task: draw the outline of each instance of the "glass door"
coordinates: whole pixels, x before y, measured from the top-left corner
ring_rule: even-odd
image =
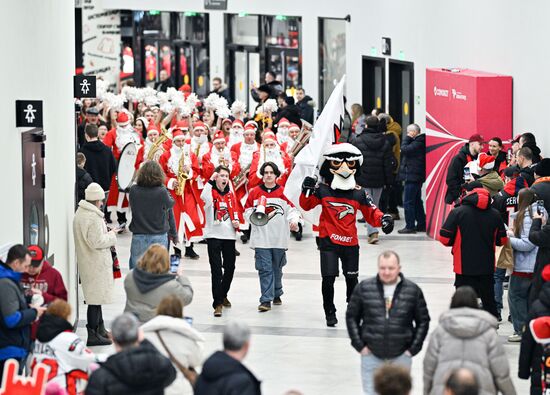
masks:
[[[248,112],[252,114],[257,103],[255,102],[250,93],[251,88],[259,86],[260,82],[260,54],[256,52],[248,52],[247,50],[239,51],[232,51],[233,79],[233,96],[235,100],[239,100],[247,104]]]
[[[346,71],[346,19],[319,18],[319,40],[320,44],[319,49],[319,110],[321,111],[337,83],[338,83]]]

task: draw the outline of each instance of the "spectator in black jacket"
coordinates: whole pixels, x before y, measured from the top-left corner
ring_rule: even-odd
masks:
[[[282,118],[285,118],[292,123],[294,123],[301,127],[302,123],[300,115],[300,109],[295,105],[294,98],[283,93],[278,96],[279,110],[277,114],[273,123],[274,126],[278,126],[279,122]],[[274,129],[278,132],[277,128]]]
[[[78,127],[77,132],[77,137],[78,141],[77,142],[80,149],[86,141],[85,134],[85,130],[87,125],[96,125],[98,128],[101,123],[99,116],[99,111],[97,107],[91,107],[86,110],[85,117],[85,122],[81,123]]]
[[[99,184],[106,193],[105,201],[107,197],[111,182],[111,178],[116,171],[116,164],[115,159],[110,148],[104,145],[98,138],[98,129],[95,125],[91,125],[86,128],[86,138],[87,142],[82,146],[80,151],[85,155],[86,159],[85,169],[91,176],[93,181]]]
[[[534,172],[535,180],[530,189],[537,194],[538,199],[543,200],[545,208],[549,213],[550,203],[550,158],[546,158],[537,163],[534,167]]]
[[[366,120],[366,128],[359,136],[352,136],[351,143],[361,151],[364,159],[360,174],[357,178],[357,184],[365,188],[378,207],[383,188],[392,184],[394,176],[393,172],[395,164],[395,159],[393,155],[392,147],[385,134],[379,131],[379,119],[375,116],[368,116]],[[368,237],[368,242],[371,244],[378,242],[378,236],[379,232],[377,228],[373,227],[367,223]]]
[[[541,362],[543,351],[541,345],[536,343],[528,327],[523,333],[522,337],[519,360],[519,368],[518,377],[525,380],[531,378],[531,382],[530,395],[542,395],[541,380]],[[530,307],[528,321],[541,317],[550,316],[550,281],[550,270],[545,270],[543,274],[545,282],[540,293],[537,298]]]
[[[194,395],[198,395],[261,395],[260,382],[242,363],[248,352],[250,344],[250,330],[247,325],[241,322],[231,321],[223,328],[223,341],[224,351],[217,351],[204,362],[202,371],[196,382]]]
[[[352,346],[361,354],[362,376],[363,390],[365,394],[373,394],[373,376],[377,368],[387,362],[395,363],[403,366],[410,370],[413,356],[419,353],[428,332],[430,318],[422,290],[413,282],[405,278],[400,271],[401,267],[398,254],[392,251],[385,251],[378,258],[378,273],[376,277],[364,280],[356,286],[349,302],[346,314],[346,323]]]
[[[529,241],[539,247],[537,254],[533,275],[533,279],[529,296],[529,307],[538,298],[543,283],[543,279],[541,274],[544,270],[546,266],[550,264],[550,225],[547,224],[547,218],[536,212],[533,215],[533,222],[532,222],[529,234]]]
[[[112,355],[95,371],[91,375],[85,391],[85,395],[101,395],[105,394],[118,395],[134,394],[149,395],[164,395],[164,389],[170,385],[176,378],[176,371],[169,359],[160,354],[154,346],[145,339],[136,316],[126,313],[117,317],[113,322],[111,330],[111,335],[115,345],[116,353]]]
[[[425,134],[422,134],[420,127],[416,124],[412,124],[407,127],[406,133],[401,146],[401,164],[399,173],[401,180],[405,182],[404,194],[405,228],[398,230],[400,234],[415,233],[418,231],[425,232],[426,228],[426,218],[422,198],[422,185],[425,181],[426,161],[426,145]]]
[[[485,310],[497,317],[498,313],[495,301],[494,287],[495,245],[502,246],[507,242],[506,231],[501,217],[498,211],[491,207],[491,199],[488,191],[482,188],[476,188],[464,196],[459,203],[449,214],[440,230],[440,242],[446,246],[452,246],[453,262],[453,268],[455,275],[455,288],[465,285],[471,286],[476,291],[482,302]]]
[[[541,149],[537,146],[536,139],[533,133],[528,132],[522,134],[519,139],[519,144],[520,148],[526,147],[531,149],[533,157],[532,162],[536,164],[542,159],[541,154]]]
[[[229,105],[231,101],[229,89],[227,85],[223,83],[222,79],[219,77],[214,77],[212,80],[212,91],[208,94],[215,93],[224,98],[228,101]]]
[[[308,123],[313,124],[314,120],[314,111],[315,103],[311,97],[305,94],[305,90],[299,86],[295,92],[296,105],[299,109],[301,118],[308,122]]]
[[[516,159],[517,165],[520,170],[520,176],[524,178],[529,187],[533,184],[535,179],[534,177],[533,154],[532,150],[527,147],[523,147],[516,153]]]
[[[480,153],[483,147],[483,137],[479,134],[475,134],[470,137],[468,141],[453,158],[449,167],[446,178],[447,190],[445,197],[445,204],[452,204],[461,196],[461,186],[464,182],[464,167],[470,162],[477,159],[478,154]]]
[[[254,86],[251,89],[251,95],[254,100],[260,103],[264,101],[259,93],[264,88],[264,92],[268,93],[268,98],[272,98],[274,99],[283,91],[283,87],[280,81],[276,80],[276,75],[271,71],[267,71],[264,77],[265,83],[258,88]]]
[[[77,186],[77,200],[76,204],[77,206],[79,201],[85,199],[85,190],[89,184],[91,184],[93,181],[89,173],[84,169],[86,161],[86,158],[84,154],[79,151],[76,156],[76,162],[77,166],[76,170]]]
[[[19,361],[20,374],[25,366],[25,361],[30,350],[31,344],[31,324],[45,312],[46,308],[36,305],[28,305],[20,283],[22,274],[26,272],[31,263],[31,253],[22,245],[18,244],[11,247],[8,252],[6,262],[0,261],[0,377],[2,377],[5,361],[11,358]]]

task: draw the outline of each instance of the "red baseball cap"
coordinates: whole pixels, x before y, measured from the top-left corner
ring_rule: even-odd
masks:
[[[484,139],[482,135],[480,134],[474,134],[470,136],[469,141],[470,142],[475,142],[484,143]]]
[[[31,264],[33,266],[39,266],[42,262],[44,258],[44,254],[42,248],[37,245],[31,245],[27,248],[30,254],[32,259]]]

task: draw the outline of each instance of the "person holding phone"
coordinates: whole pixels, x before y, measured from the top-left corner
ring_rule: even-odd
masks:
[[[234,275],[236,257],[235,250],[236,233],[241,222],[242,215],[239,211],[239,206],[234,193],[230,187],[230,169],[225,166],[217,166],[209,181],[205,186],[201,194],[201,198],[204,202],[206,225],[203,232],[208,246],[208,253],[211,271],[214,317],[221,317],[223,307],[231,307],[231,302],[226,298]]]

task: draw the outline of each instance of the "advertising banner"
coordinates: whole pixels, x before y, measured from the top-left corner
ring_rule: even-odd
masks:
[[[444,199],[447,188],[446,183],[447,170],[453,158],[473,134],[481,134],[487,142],[491,137],[499,137],[507,143],[512,137],[512,77],[466,69],[444,69],[428,68],[426,72],[426,191],[427,232],[432,237],[437,238],[441,225],[452,208],[451,204],[446,206]],[[488,148],[485,143],[482,152],[487,152]]]

